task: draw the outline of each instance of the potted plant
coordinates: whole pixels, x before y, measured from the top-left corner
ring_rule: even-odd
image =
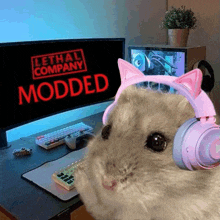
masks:
[[[169,42],[171,46],[180,47],[186,47],[189,33],[190,28],[191,29],[195,29],[196,27],[196,22],[197,20],[195,16],[194,17],[194,12],[190,9],[185,10],[185,6],[181,6],[181,8],[170,7],[172,9],[166,12],[164,20],[162,22],[162,28],[164,28],[168,29],[168,34]]]

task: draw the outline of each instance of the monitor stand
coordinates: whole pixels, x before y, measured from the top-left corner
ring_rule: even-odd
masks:
[[[12,146],[10,145],[8,145],[7,140],[6,131],[1,129],[0,130],[0,150],[3,150],[8,148]]]

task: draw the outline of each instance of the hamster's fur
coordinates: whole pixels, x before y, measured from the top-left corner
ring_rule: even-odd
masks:
[[[119,98],[117,105],[111,113],[108,119],[108,124],[112,127],[103,139],[102,130],[88,145],[89,152],[87,157],[80,167],[75,171],[75,185],[78,192],[88,211],[95,219],[106,220],[120,219],[123,220],[195,220],[220,220],[220,167],[209,170],[191,171],[183,170],[176,166],[172,157],[172,147],[175,134],[178,128],[187,120],[195,116],[193,109],[184,96],[173,94],[164,94],[130,86],[124,90]],[[148,135],[154,132],[158,132],[164,135],[167,141],[167,148],[162,152],[154,152],[145,147]],[[107,179],[111,184],[111,180],[115,180],[117,184],[114,190],[108,190],[104,188],[102,182]]]

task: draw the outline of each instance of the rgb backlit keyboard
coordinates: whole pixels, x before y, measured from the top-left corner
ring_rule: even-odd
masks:
[[[85,131],[88,132],[92,132],[93,130],[93,128],[87,125],[82,122],[66,127],[62,129],[43,135],[36,137],[35,142],[38,145],[46,149],[50,149],[57,146],[65,143],[64,141],[65,137],[71,134],[75,135],[77,137],[82,136]]]
[[[73,163],[54,173],[53,172],[52,178],[55,182],[63,187],[68,190],[75,188],[74,185],[74,172],[78,165],[83,161],[85,157],[80,160]]]

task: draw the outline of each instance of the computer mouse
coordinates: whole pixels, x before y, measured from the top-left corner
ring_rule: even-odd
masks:
[[[77,137],[73,135],[67,135],[64,140],[66,144],[69,148],[73,150],[76,149],[76,141]]]
[[[88,144],[89,139],[90,140],[94,137],[93,133],[87,132],[81,132],[83,133],[79,136],[75,136],[72,134],[66,136],[64,140],[66,144],[69,148],[73,150],[78,149],[80,149],[84,147]]]

